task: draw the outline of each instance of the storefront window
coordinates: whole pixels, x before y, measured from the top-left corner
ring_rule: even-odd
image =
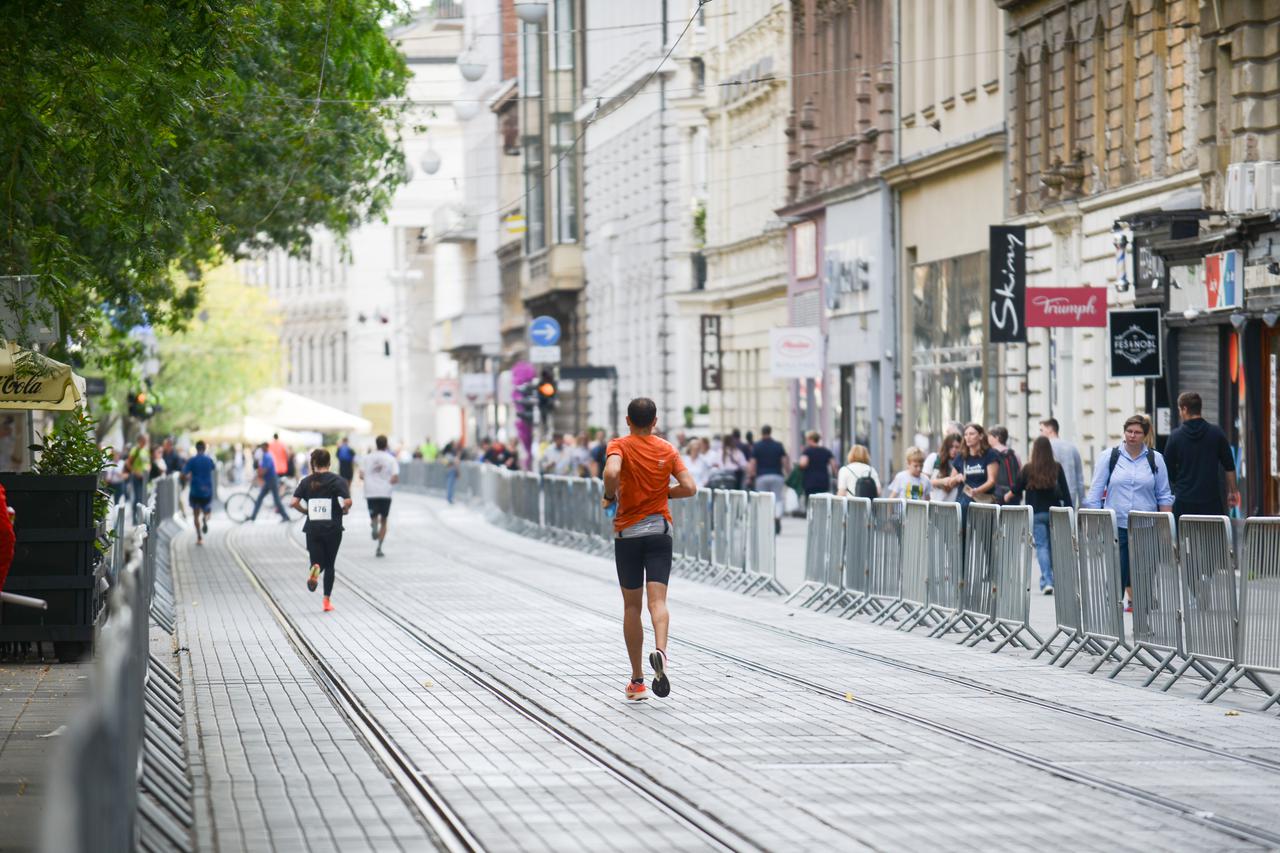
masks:
[[[546,244],[545,221],[546,217],[542,149],[542,139],[535,137],[527,139],[525,144],[526,224],[526,251],[530,253],[544,248]]]
[[[984,379],[984,352],[986,305],[986,251],[917,265],[912,268],[913,284],[911,305],[914,432],[932,447],[938,445],[944,425],[951,421],[965,422],[984,419],[987,394]]]
[[[560,115],[553,118],[553,148],[552,153],[556,176],[555,184],[556,194],[554,202],[556,210],[556,241],[560,243],[575,243],[578,239],[578,199],[576,175],[577,167],[574,126],[571,116]]]

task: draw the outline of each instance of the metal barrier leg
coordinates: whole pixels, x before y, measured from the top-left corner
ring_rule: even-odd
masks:
[[[1099,659],[1089,671],[1089,675],[1097,672],[1106,661],[1119,658],[1115,651],[1122,646],[1122,641],[1118,640],[1114,640],[1106,648]]]
[[[1059,626],[1055,630],[1036,650],[1030,658],[1034,660],[1046,651],[1051,649],[1052,644],[1058,637],[1072,633],[1066,629]],[[1068,638],[1067,643],[1071,642],[1073,638]]]

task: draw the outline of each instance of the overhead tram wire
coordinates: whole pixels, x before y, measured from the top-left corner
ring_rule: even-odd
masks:
[[[607,25],[570,28],[556,28],[547,30],[552,34],[573,33],[573,34],[660,27],[665,23],[661,21]],[[518,31],[513,31],[509,33],[493,32],[472,33],[468,38],[521,38],[524,34]],[[429,35],[398,37],[390,39],[394,42],[400,42],[430,40],[438,38],[435,34]],[[734,11],[704,15],[704,20],[732,17],[741,13]]]
[[[1011,47],[996,48],[898,60],[888,59],[875,64],[816,69],[788,74],[772,73],[766,76],[706,84],[702,87],[666,89],[668,96],[675,94],[696,94],[709,88],[725,88],[734,86],[802,79],[827,75],[875,71],[882,68],[927,63],[982,56],[1002,52],[1015,57],[1020,51]],[[267,100],[304,104],[365,104],[374,103],[392,106],[437,106],[460,103],[484,103],[487,98],[416,99],[410,98],[372,99],[310,98],[299,96],[249,94],[244,96],[248,100]],[[538,101],[550,99],[551,95],[515,95],[513,101]],[[1191,29],[1198,25],[1185,22],[1168,25],[1167,29]],[[1066,43],[1078,45],[1089,44],[1093,39],[1077,38]],[[1156,29],[1135,31],[1134,38],[1156,33]],[[654,92],[645,93],[636,90],[628,99],[644,94],[658,94]],[[699,8],[711,1],[703,0]]]

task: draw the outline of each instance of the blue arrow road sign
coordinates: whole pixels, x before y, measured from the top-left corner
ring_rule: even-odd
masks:
[[[535,318],[529,326],[529,337],[534,344],[542,346],[552,346],[559,342],[561,335],[561,328],[557,320],[552,317],[543,315]]]

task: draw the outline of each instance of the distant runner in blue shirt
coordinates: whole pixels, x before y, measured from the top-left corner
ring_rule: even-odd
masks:
[[[339,476],[346,481],[349,488],[354,478],[354,462],[356,455],[354,449],[350,447],[348,439],[345,436],[341,441],[336,451],[336,457],[338,461],[339,472]]]
[[[196,454],[187,461],[181,471],[183,482],[189,484],[188,500],[193,512],[193,518],[197,535],[197,545],[203,545],[203,534],[207,533],[209,517],[213,498],[216,464],[212,458],[206,454],[206,443],[198,440],[195,446]]]

